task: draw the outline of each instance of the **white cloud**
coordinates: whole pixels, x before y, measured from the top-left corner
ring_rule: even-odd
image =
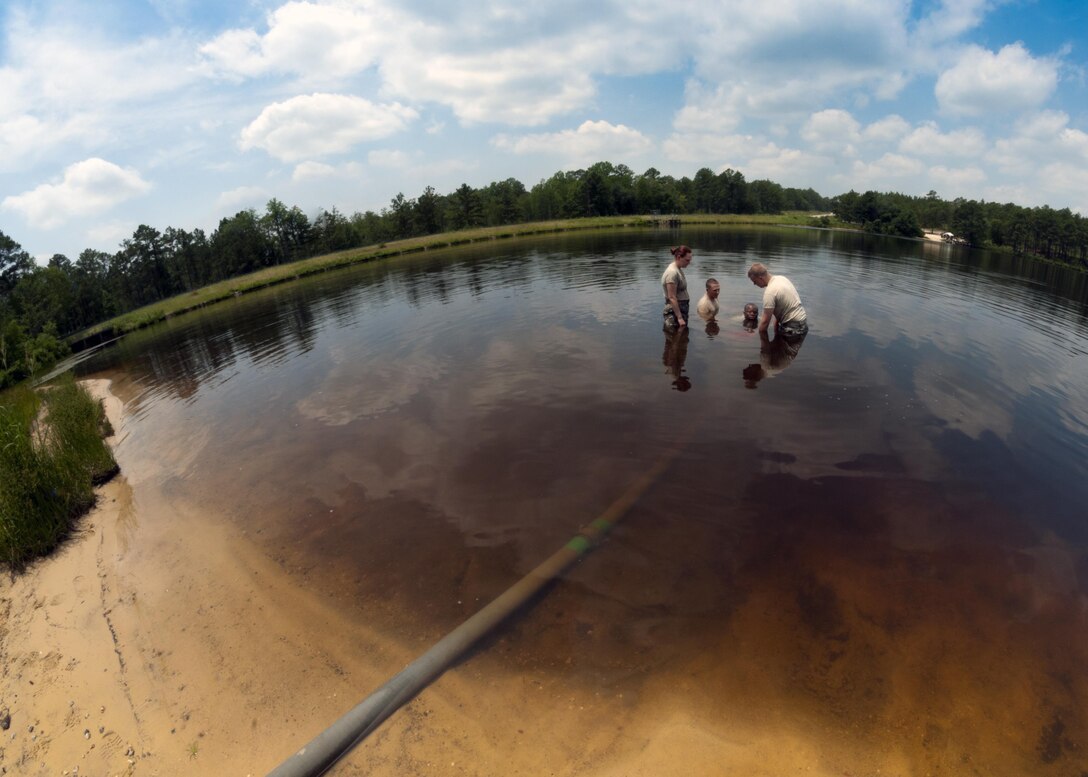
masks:
[[[906,28],[911,4],[896,0],[809,2],[805,0],[785,0],[771,4],[731,3],[728,9],[716,14],[698,13],[699,4],[691,3],[690,29],[696,30],[684,44],[692,50],[696,80],[704,83],[702,90],[689,90],[688,105],[694,109],[687,117],[695,121],[708,112],[705,98],[712,95],[716,118],[733,122],[725,131],[737,128],[736,122],[752,116],[769,119],[779,116],[801,117],[827,106],[829,98],[849,94],[861,104],[870,97],[887,100],[898,94],[911,77],[903,68],[910,56]],[[676,129],[696,129],[694,124],[677,123]],[[719,129],[713,124],[703,129]]]
[[[316,93],[297,97],[266,107],[256,119],[241,131],[240,144],[242,150],[260,148],[279,160],[290,162],[342,153],[361,142],[387,137],[406,128],[407,124],[418,117],[417,111],[397,103],[376,104],[357,96]]]
[[[985,156],[991,171],[1006,179],[994,181],[986,190],[987,199],[1013,202],[1028,206],[1049,204],[1057,208],[1068,206],[1082,213],[1088,213],[1088,133],[1068,126],[1069,118],[1064,112],[1044,111],[1024,118],[1014,124],[1008,137],[998,138]]]
[[[898,154],[886,153],[873,162],[855,161],[848,180],[851,187],[859,190],[868,189],[886,190],[900,186],[903,181],[919,175],[925,168],[918,160]]]
[[[507,0],[499,2],[446,4],[431,12],[419,10],[382,61],[380,69],[387,90],[410,99],[432,101],[449,107],[463,124],[498,122],[519,126],[534,126],[591,105],[597,94],[599,77],[613,75],[637,75],[678,66],[674,34],[662,34],[662,29],[681,29],[692,10],[639,0],[603,7],[580,3],[553,3],[529,4]]]
[[[676,131],[682,133],[696,133],[733,132],[743,118],[740,108],[744,96],[735,85],[721,84],[714,87],[691,78],[685,85],[685,104],[674,119],[673,126]]]
[[[900,141],[899,148],[902,152],[919,156],[946,157],[952,156],[969,157],[979,157],[987,148],[987,140],[984,134],[976,128],[967,128],[942,134],[935,122],[925,122]]]
[[[113,246],[120,245],[122,241],[132,236],[136,227],[128,222],[112,221],[105,223],[100,223],[87,230],[86,236],[95,246]]]
[[[928,172],[931,188],[947,193],[946,198],[951,199],[962,196],[976,198],[981,186],[986,182],[987,177],[984,171],[977,167],[952,168],[939,165],[929,168]]]
[[[241,210],[252,208],[261,208],[271,197],[267,191],[261,187],[247,186],[242,186],[221,193],[216,201],[217,208],[234,213]]]
[[[294,169],[292,175],[292,180],[296,182],[311,179],[317,179],[334,177],[338,171],[334,166],[318,162],[308,161],[298,164]]]
[[[180,33],[159,37],[149,35],[136,40],[118,40],[108,32],[90,28],[60,12],[45,21],[17,6],[0,15],[0,161],[0,170],[28,169],[64,146],[67,159],[89,156],[121,155],[118,146],[131,143],[134,134],[146,133],[148,123],[168,121],[176,127],[181,106],[172,101],[169,112],[147,108],[154,101],[176,96],[198,79],[188,66],[192,55],[188,40]]]
[[[734,3],[722,13],[706,13],[697,2],[691,5],[694,34],[691,46],[696,55],[698,75],[715,81],[742,78],[752,72],[767,73],[770,81],[779,81],[785,76],[815,83],[857,84],[871,78],[882,78],[897,71],[896,55],[906,47],[906,20],[911,7],[900,0],[830,0],[818,4],[803,0],[782,0],[774,3]]]
[[[609,158],[617,159],[644,154],[653,148],[653,142],[643,134],[622,124],[616,125],[603,121],[584,121],[577,129],[551,133],[516,136],[501,134],[492,138],[492,144],[497,148],[520,155],[529,154],[554,154],[576,163],[585,163]]]
[[[1023,117],[1017,122],[1015,127],[1016,135],[1023,138],[1028,138],[1048,143],[1066,131],[1069,121],[1069,116],[1062,111],[1044,111]]]
[[[1045,102],[1056,89],[1058,78],[1058,61],[1050,58],[1034,58],[1020,42],[1002,47],[996,54],[976,45],[967,47],[955,65],[941,73],[936,82],[935,93],[942,111],[952,115],[978,116],[1019,112],[1037,107]]]
[[[101,158],[91,158],[65,168],[62,181],[54,184],[43,184],[23,194],[8,196],[0,204],[1,208],[19,213],[33,226],[41,228],[57,227],[74,217],[102,214],[121,202],[148,191],[151,187],[135,170],[122,168]]]
[[[587,104],[597,94],[590,69],[581,68],[546,45],[537,44],[520,49],[491,50],[472,54],[449,54],[418,51],[409,56],[402,52],[387,61],[383,70],[390,89],[413,99],[431,101],[449,106],[464,123],[500,122],[515,125],[538,125],[554,116],[568,113]]]
[[[809,187],[818,183],[820,189],[825,189],[828,177],[839,166],[833,157],[794,148],[785,148],[758,135],[721,135],[705,133],[676,133],[662,144],[667,157],[674,161],[711,166],[719,172],[729,168],[742,172],[748,180],[769,179],[787,186]]]
[[[848,112],[837,109],[827,109],[811,115],[801,128],[800,135],[813,149],[823,152],[832,152],[851,157],[856,154],[855,146],[861,139],[861,125]]]
[[[1061,161],[1076,167],[1088,166],[1088,152],[1085,148],[1085,133],[1068,127],[1069,118],[1065,113],[1054,111],[1045,111],[1024,118],[1015,124],[1009,137],[997,139],[985,159],[1003,173],[1013,175],[1031,175],[1041,167],[1052,162]]]
[[[724,135],[705,133],[686,132],[673,134],[663,144],[663,149],[669,160],[699,164],[724,165],[741,170],[741,161],[754,157],[771,157],[777,155],[781,149],[774,143],[759,136],[738,134]]]
[[[478,163],[474,160],[459,158],[449,158],[451,159],[429,161],[425,165],[412,168],[411,172],[418,178],[426,178],[430,180],[435,176],[444,177],[456,173],[464,173],[478,170]]]
[[[378,3],[365,8],[354,9],[347,5],[288,2],[272,12],[268,18],[268,32],[263,35],[252,29],[227,30],[198,49],[211,73],[234,77],[254,77],[273,72],[302,74],[309,80],[335,79],[357,73],[371,66],[396,37],[388,34],[387,20]]]
[[[362,165],[356,162],[351,162],[338,166],[312,161],[308,161],[297,164],[292,173],[292,181],[297,183],[310,180],[333,179],[352,179],[361,180],[364,171]]]
[[[902,117],[896,114],[892,114],[867,126],[862,133],[865,141],[872,143],[889,143],[898,139],[910,132],[910,124]]]
[[[395,169],[407,167],[411,162],[411,156],[404,151],[396,150],[381,149],[372,151],[368,153],[367,160],[370,165],[377,167],[382,167]]]
[[[515,125],[535,125],[588,104],[596,93],[596,75],[644,73],[669,64],[674,55],[668,37],[660,35],[660,22],[669,20],[670,10],[653,4],[636,2],[611,8],[609,14],[585,7],[493,2],[428,6],[371,0],[364,2],[288,2],[269,15],[265,34],[250,28],[227,30],[200,48],[205,72],[240,80],[277,73],[294,74],[302,83],[340,83],[373,68],[386,94],[400,96],[412,102],[433,102],[450,107],[464,124],[497,121]]]
[[[832,158],[792,148],[774,149],[774,153],[767,153],[771,148],[764,148],[762,154],[751,157],[738,166],[749,180],[768,179],[786,186],[796,186],[800,188],[807,188],[818,182],[821,189],[826,190],[826,180],[839,164]]]
[[[943,0],[931,14],[919,23],[916,37],[920,41],[943,41],[953,39],[978,26],[984,18],[986,12],[996,4],[994,0]]]
[[[1054,203],[1065,203],[1073,210],[1088,217],[1088,163],[1077,166],[1061,163],[1052,163],[1041,169],[1039,175],[1040,189],[1045,192],[1047,201]]]
[[[19,114],[6,119],[0,119],[0,171],[10,171],[24,169],[53,148],[68,141],[85,139],[94,134],[89,124],[77,118],[62,120],[52,120],[44,121],[30,114]]]
[[[122,42],[109,39],[96,31],[64,21],[46,26],[34,26],[16,12],[6,34],[7,47],[4,95],[8,110],[23,111],[46,107],[53,111],[66,114],[118,105],[167,94],[195,81],[197,77],[187,66],[190,61],[189,41],[182,36],[148,37]]]
[[[1009,202],[1029,206],[1036,203],[1031,189],[1022,183],[1004,183],[986,186],[984,198],[993,202]]]

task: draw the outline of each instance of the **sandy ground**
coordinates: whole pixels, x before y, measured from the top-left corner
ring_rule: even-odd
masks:
[[[341,616],[335,601],[320,600],[301,589],[291,575],[256,549],[242,533],[161,496],[147,481],[133,487],[123,474],[101,488],[97,506],[59,551],[17,577],[0,580],[0,715],[10,713],[10,728],[0,731],[0,773],[23,775],[259,775],[268,771],[430,646],[437,635],[417,634],[396,641]],[[637,700],[619,690],[604,699],[600,691],[581,687],[575,670],[506,672],[487,660],[465,662],[411,702],[333,770],[339,775],[472,774],[673,774],[683,751],[684,773],[703,762],[705,774],[722,752],[705,746],[709,739],[724,744],[708,723],[665,709],[650,728],[627,719]],[[118,439],[126,434],[121,404],[101,380],[91,386],[104,399]],[[518,659],[504,636],[491,646],[507,668]],[[152,512],[167,513],[168,520],[141,521]]]
[[[141,492],[138,512],[133,490],[123,475],[101,488],[97,508],[83,520],[80,531],[56,554],[0,586],[0,707],[10,713],[10,729],[0,732],[0,772],[19,775],[110,774],[263,774],[302,741],[299,721],[331,721],[349,705],[335,680],[350,669],[372,681],[394,668],[395,661],[370,635],[341,621],[325,603],[304,599],[281,570],[249,549],[247,541],[182,510],[150,532],[142,528],[134,544],[139,510],[174,510],[168,502]],[[107,410],[119,437],[125,434],[120,402],[107,395]]]
[[[640,585],[616,587],[616,596],[646,596],[645,603],[597,598],[596,610],[579,610],[581,576],[629,580],[637,549],[595,556],[537,606],[399,711],[333,770],[335,775],[761,775],[1078,774],[1085,769],[1085,731],[1077,700],[1083,694],[1085,600],[1077,593],[1077,575],[1088,575],[1088,559],[1073,558],[1057,545],[1033,550],[1052,575],[1012,576],[982,548],[929,586],[904,587],[918,576],[896,561],[876,578],[861,539],[853,555],[842,549],[845,534],[805,522],[798,544],[826,560],[821,582],[776,544],[750,557],[749,565],[765,566],[736,602],[689,602],[705,614],[697,652],[683,651],[670,636],[662,604],[689,590],[686,576],[659,580],[646,568]],[[153,479],[131,471],[102,488],[98,506],[64,548],[18,577],[0,579],[0,722],[8,710],[11,727],[0,731],[0,773],[15,775],[263,775],[433,644],[442,634],[426,629],[390,635],[360,619],[346,602],[310,593],[299,574],[271,560],[241,530],[163,494]],[[990,586],[1023,616],[1013,635],[1002,612],[974,611],[962,604],[979,585]],[[126,434],[122,406],[98,381],[119,440]],[[667,541],[652,524],[639,528],[649,549]],[[902,523],[909,537],[928,536],[913,518]],[[965,612],[985,639],[978,641],[962,628]],[[710,547],[694,525],[689,542]],[[1058,669],[1066,679],[1056,687],[1045,679]],[[1017,562],[1031,572],[1034,555]]]

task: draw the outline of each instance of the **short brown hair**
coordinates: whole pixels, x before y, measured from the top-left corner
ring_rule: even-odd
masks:
[[[748,279],[752,279],[758,277],[766,277],[769,273],[768,269],[762,264],[757,262],[751,265],[747,272]]]
[[[679,245],[681,246],[674,247],[670,249],[672,254],[675,258],[679,258],[685,255],[691,254],[692,252],[691,248],[686,245]]]

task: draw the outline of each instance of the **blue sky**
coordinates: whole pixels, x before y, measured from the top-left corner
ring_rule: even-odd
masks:
[[[1079,0],[906,2],[901,0],[787,0],[758,4],[740,0],[489,2],[422,0],[356,0],[281,2],[7,0],[0,8],[0,229],[41,260],[62,252],[74,260],[85,247],[114,252],[139,224],[212,231],[220,219],[275,197],[306,212],[381,210],[399,192],[412,199],[430,184],[443,193],[514,176],[528,187],[555,172],[605,160],[679,176],[732,167],[747,175],[830,194],[869,189],[1068,207],[1088,216],[1088,5]]]

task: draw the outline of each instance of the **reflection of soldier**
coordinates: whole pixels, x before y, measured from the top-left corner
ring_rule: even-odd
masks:
[[[686,326],[678,329],[665,327],[665,342],[663,356],[663,362],[668,372],[673,378],[673,387],[679,391],[686,391],[691,388],[691,380],[683,374],[688,344],[689,330]]]
[[[772,342],[765,331],[760,331],[760,362],[751,364],[744,368],[742,372],[745,386],[754,389],[759,381],[767,377],[771,377],[787,368],[796,357],[804,341],[805,336],[787,338],[778,336]]]

